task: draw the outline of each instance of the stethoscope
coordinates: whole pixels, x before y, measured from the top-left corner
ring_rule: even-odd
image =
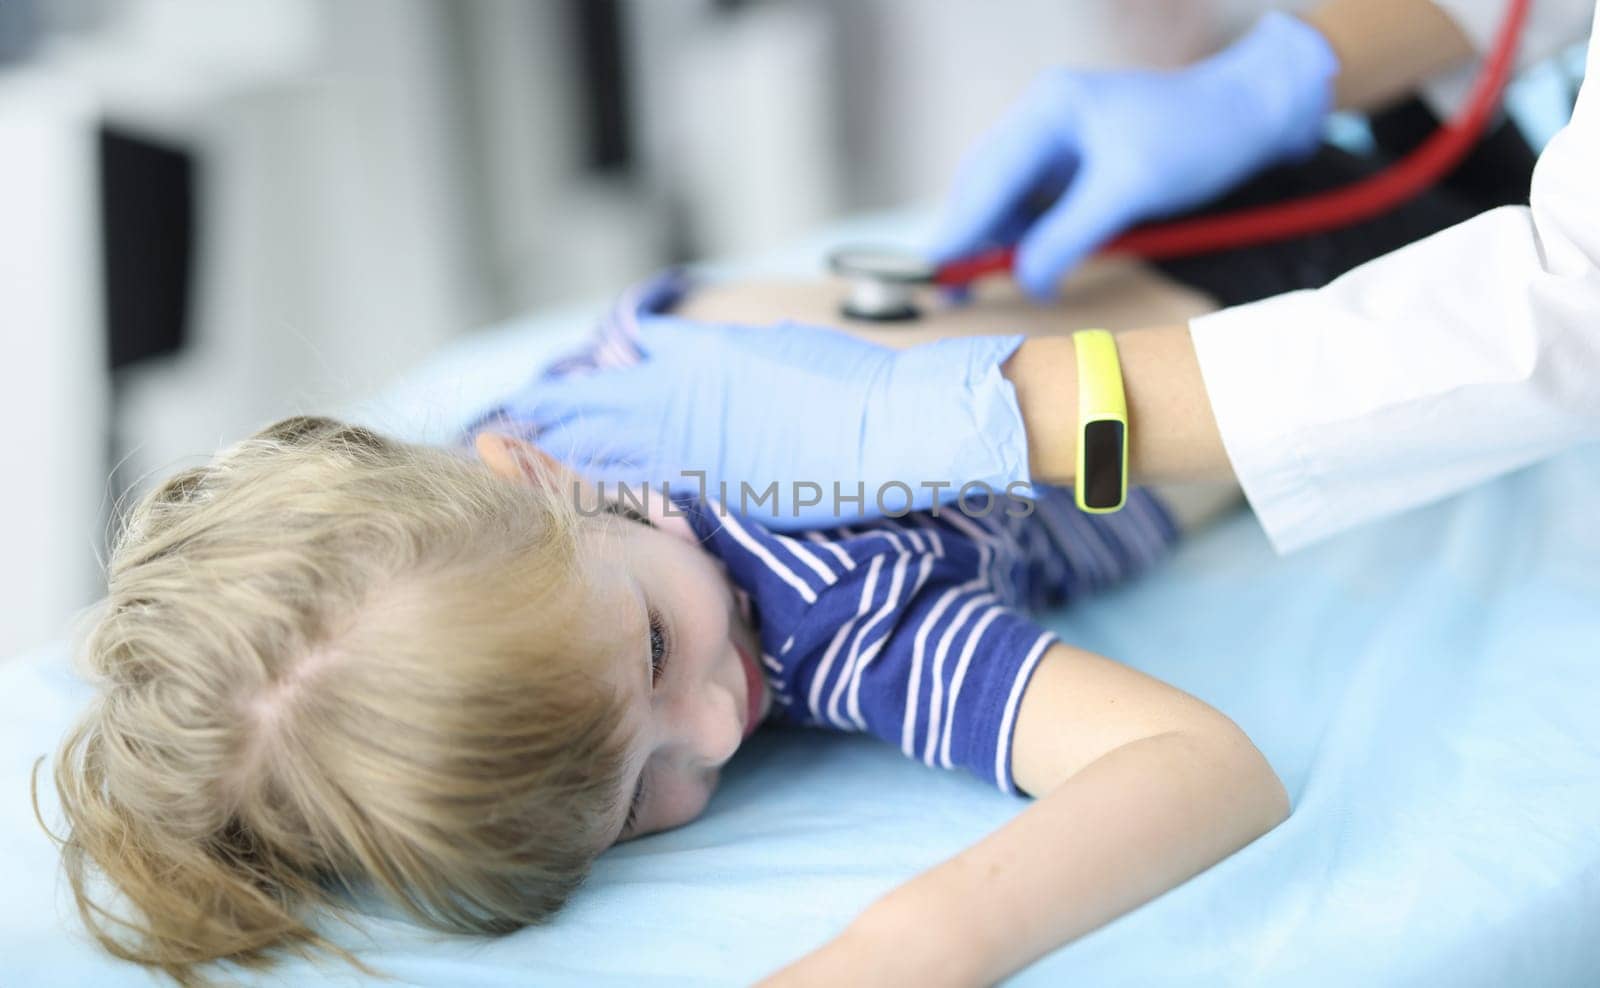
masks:
[[[1386,212],[1432,185],[1462,161],[1486,128],[1509,78],[1530,0],[1510,0],[1493,48],[1474,83],[1466,105],[1407,156],[1371,177],[1329,191],[1267,205],[1133,228],[1106,244],[1100,251],[1156,260],[1262,244],[1345,227]],[[1015,248],[1007,248],[939,265],[904,247],[849,245],[829,252],[828,269],[845,279],[848,287],[840,311],[849,318],[885,322],[913,320],[920,315],[916,302],[918,290],[929,286],[962,287],[987,276],[1011,271]]]

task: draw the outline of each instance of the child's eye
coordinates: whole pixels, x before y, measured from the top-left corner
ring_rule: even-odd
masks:
[[[670,652],[670,643],[664,622],[658,612],[652,608],[649,613],[650,641],[652,673],[652,684],[659,683]]]

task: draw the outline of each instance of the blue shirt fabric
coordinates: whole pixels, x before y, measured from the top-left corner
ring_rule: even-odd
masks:
[[[725,564],[734,583],[746,594],[761,638],[761,663],[774,693],[776,716],[791,723],[872,733],[926,764],[965,769],[1007,791],[1016,791],[1010,768],[1010,743],[1022,694],[1037,663],[1057,637],[1027,616],[1026,610],[1063,604],[1079,594],[1109,586],[1156,561],[1177,535],[1171,519],[1147,490],[1131,491],[1128,507],[1113,516],[1085,516],[1061,488],[1039,487],[1030,516],[1008,516],[1001,506],[985,517],[970,517],[953,508],[804,533],[782,534],[720,509],[715,501],[674,497],[704,547]]]
[[[926,764],[965,769],[1011,793],[1017,790],[1010,769],[1010,744],[1023,691],[1034,669],[1056,637],[1027,616],[1027,611],[1057,606],[1125,579],[1159,559],[1178,535],[1174,521],[1153,493],[1131,489],[1125,509],[1112,515],[1088,515],[1078,510],[1069,489],[1035,484],[1031,503],[1002,498],[837,527],[784,535],[725,509],[714,498],[676,493],[671,497],[707,550],[725,565],[759,629],[763,668],[775,697],[774,716],[790,723],[872,733]],[[630,289],[600,322],[591,346],[543,371],[538,380],[631,364],[640,359],[635,322],[640,314],[669,308],[688,287],[682,275],[671,272]],[[468,428],[467,437],[488,426],[521,433],[534,442],[538,434],[497,407]]]

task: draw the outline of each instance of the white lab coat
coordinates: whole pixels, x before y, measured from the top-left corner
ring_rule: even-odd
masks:
[[[1201,369],[1226,449],[1252,508],[1276,548],[1283,553],[1372,519],[1441,498],[1581,443],[1600,439],[1600,44],[1590,44],[1586,76],[1571,122],[1547,145],[1534,172],[1529,207],[1500,207],[1356,269],[1322,289],[1292,293],[1198,318],[1190,324]],[[1484,25],[1467,31],[1479,40],[1493,32],[1494,13],[1486,11]]]

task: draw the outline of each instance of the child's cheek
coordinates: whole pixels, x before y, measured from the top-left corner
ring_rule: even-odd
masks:
[[[697,778],[682,777],[675,779],[664,778],[665,773],[653,780],[657,795],[651,799],[653,804],[649,825],[651,830],[669,830],[689,823],[700,817],[708,804],[712,789],[709,784]]]

